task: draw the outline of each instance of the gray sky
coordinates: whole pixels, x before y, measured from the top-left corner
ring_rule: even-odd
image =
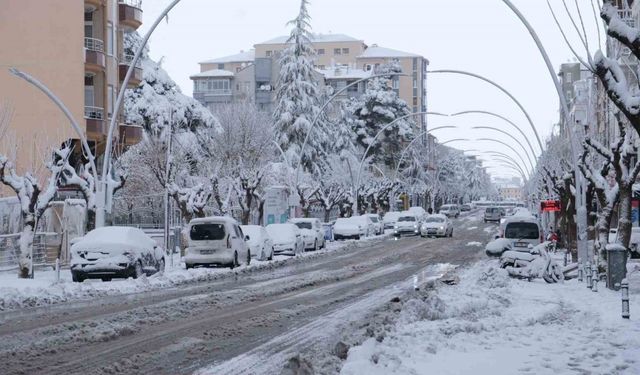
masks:
[[[451,69],[471,71],[497,81],[517,97],[530,114],[543,141],[550,134],[553,124],[557,122],[559,104],[553,84],[543,61],[526,29],[500,0],[312,0],[309,10],[314,33],[342,33],[362,39],[369,45],[373,44],[420,54],[430,60],[430,69]],[[237,1],[183,0],[170,12],[168,24],[163,21],[154,33],[150,42],[151,58],[164,58],[163,66],[186,94],[192,95],[192,84],[188,77],[199,71],[198,61],[232,54],[252,48],[254,44],[289,32],[286,22],[296,16],[300,0],[243,0]],[[429,110],[446,113],[474,110],[493,111],[510,118],[524,129],[538,153],[531,129],[521,111],[502,93],[487,84],[471,78],[440,74],[428,76],[427,97]],[[561,63],[574,60],[570,50],[566,47],[544,0],[512,0],[532,23],[549,53],[556,70]],[[442,141],[455,138],[476,138],[493,137],[519,148],[510,137],[488,130],[470,130],[471,126],[494,126],[522,137],[500,120],[481,115],[469,115],[452,118],[429,117],[429,126],[455,125],[461,128],[433,132]],[[144,0],[144,23],[139,32],[143,34],[170,0]],[[456,142],[449,145],[463,149],[495,150],[515,156],[511,150],[499,143],[485,142]],[[595,22],[588,0],[579,0],[592,46],[597,42]],[[576,34],[563,10],[561,0],[550,0],[575,46],[579,47]],[[493,174],[516,175],[510,170],[499,173],[492,169]]]

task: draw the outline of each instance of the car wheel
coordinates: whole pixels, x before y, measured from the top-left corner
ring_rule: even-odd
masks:
[[[72,272],[72,281],[74,282],[78,282],[80,283],[84,281],[86,279],[78,274],[79,273]]]
[[[158,272],[163,273],[165,270],[166,266],[164,258],[162,258],[158,263],[157,273]]]
[[[250,250],[247,250],[247,254],[246,265],[249,266],[251,262],[251,254]]]
[[[234,252],[234,254],[232,262],[230,264],[230,269],[233,269],[239,265],[238,259],[238,255],[237,252]]]
[[[187,264],[189,263],[185,264],[185,266],[187,270],[193,268],[193,265],[191,264]]]
[[[274,252],[274,248],[272,246],[271,251],[269,257],[267,259],[268,261],[272,261],[273,259]]]
[[[142,276],[143,274],[143,270],[142,265],[140,261],[137,261],[134,266],[134,274],[133,278],[136,279]]]

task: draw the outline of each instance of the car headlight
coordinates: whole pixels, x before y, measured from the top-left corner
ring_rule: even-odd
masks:
[[[443,230],[445,228],[442,226],[438,229]]]
[[[394,229],[398,229],[399,228],[398,225],[394,225]]]
[[[414,228],[417,229],[418,227],[418,225],[416,224],[414,224]]]

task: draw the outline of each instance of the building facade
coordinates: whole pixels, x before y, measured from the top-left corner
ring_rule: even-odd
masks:
[[[78,143],[78,137],[61,111],[39,90],[8,72],[8,67],[14,67],[35,77],[51,89],[68,108],[81,127],[99,160],[104,152],[109,120],[114,116],[121,117],[113,111],[117,94],[133,56],[124,52],[123,43],[125,33],[135,31],[142,23],[141,0],[5,0],[0,15],[0,67],[0,100],[14,113],[5,139],[11,139],[14,145],[2,145],[0,152],[11,154],[10,146],[15,148],[15,162],[19,172],[30,170],[34,161],[42,164],[43,152],[68,140]],[[139,142],[142,136],[142,127],[119,123],[115,144],[120,148]],[[142,78],[142,69],[137,65],[129,84],[133,86],[138,85]],[[77,155],[81,155],[79,144],[75,149]]]
[[[324,86],[332,86],[335,92],[358,80],[372,75],[380,65],[394,61],[400,65],[405,75],[392,79],[392,84],[401,99],[405,100],[413,112],[425,112],[427,108],[426,71],[429,63],[427,59],[419,55],[374,45],[368,46],[362,40],[341,34],[313,34],[311,41],[316,53],[314,63],[319,82]],[[193,97],[212,110],[221,103],[227,103],[242,100],[250,100],[263,110],[272,110],[280,67],[278,62],[283,50],[287,47],[287,37],[283,36],[254,45],[254,49],[238,54],[200,62],[200,72],[189,77],[194,81]],[[347,89],[343,94],[344,98],[357,97],[364,93],[366,86],[364,82]],[[419,131],[426,128],[426,115],[417,115],[415,119]]]

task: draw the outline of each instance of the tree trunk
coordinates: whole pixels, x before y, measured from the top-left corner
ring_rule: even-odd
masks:
[[[617,243],[621,244],[628,249],[631,236],[632,226],[631,216],[632,210],[631,199],[632,201],[632,183],[619,183],[619,215],[618,230]]]
[[[19,267],[18,274],[19,278],[30,278],[33,260],[31,255],[32,251],[35,232],[35,222],[34,215],[29,214],[27,215],[23,215],[24,225],[22,232],[20,233],[19,244],[19,248],[20,252],[19,257]]]
[[[611,222],[613,214],[613,208],[616,202],[614,202],[603,207],[602,206],[602,210],[598,216],[598,219],[596,223],[597,237],[597,241],[595,241],[595,250],[598,257],[599,268],[603,270],[606,269],[605,248],[608,242],[608,238],[610,230]]]

